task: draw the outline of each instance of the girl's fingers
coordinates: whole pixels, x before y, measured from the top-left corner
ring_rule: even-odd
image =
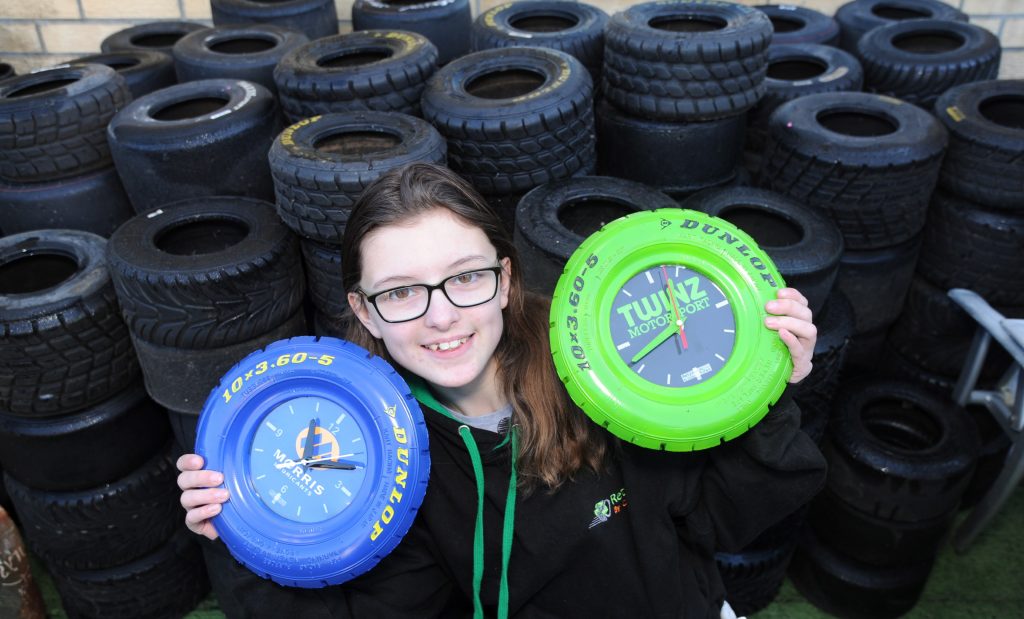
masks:
[[[774,315],[794,317],[808,322],[812,322],[812,311],[805,305],[800,303],[796,300],[790,299],[779,299],[777,300],[769,301],[765,306],[766,311]]]
[[[208,488],[220,485],[223,481],[223,476],[219,471],[203,470],[198,471],[188,471],[180,473],[177,478],[177,482],[180,489],[184,491],[199,488]]]
[[[228,491],[223,489],[203,489],[199,490],[188,490],[182,493],[180,500],[182,506],[187,510],[210,504],[219,504],[227,501],[229,497]]]
[[[816,342],[817,329],[813,323],[803,320],[787,316],[768,316],[765,320],[765,325],[769,328],[775,330],[785,329],[791,332],[796,336],[811,343],[812,347],[815,340]]]
[[[196,454],[189,453],[181,455],[176,462],[176,466],[180,472],[191,471],[197,471],[203,469],[204,461],[202,457]]]
[[[777,297],[780,298],[792,299],[805,306],[809,306],[809,302],[805,296],[797,290],[793,288],[787,287],[777,291]]]

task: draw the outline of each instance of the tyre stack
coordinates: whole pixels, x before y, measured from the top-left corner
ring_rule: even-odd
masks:
[[[0,451],[6,488],[17,510],[28,546],[52,574],[69,617],[176,617],[194,607],[209,589],[199,549],[182,525],[170,432],[164,411],[145,394],[127,328],[121,319],[105,258],[106,240],[92,233],[72,230],[43,230],[17,234],[0,239],[0,417]]]
[[[107,256],[121,311],[136,349],[148,394],[168,410],[172,427],[180,444],[189,449],[195,442],[195,425],[206,400],[224,372],[245,355],[273,341],[305,333],[305,319],[301,306],[305,288],[297,240],[278,218],[272,204],[249,198],[220,196],[182,201],[132,218],[113,234],[108,247]]]
[[[892,371],[951,389],[963,366],[978,324],[946,295],[949,288],[960,287],[976,291],[1007,318],[1024,318],[1024,284],[1018,276],[1024,266],[1024,183],[1021,173],[1021,162],[1024,157],[1024,80],[993,80],[962,85],[949,90],[937,100],[934,113],[950,134],[950,143],[924,232],[924,241],[905,309],[892,330],[889,341]],[[982,380],[996,380],[1010,364],[1009,356],[1000,345],[991,346],[982,371]]]
[[[765,79],[772,24],[765,13],[749,7],[715,1],[707,2],[666,2],[638,4],[612,16],[606,29],[603,80],[604,100],[596,108],[599,139],[598,172],[642,182],[680,199],[700,189],[727,184],[735,180],[744,138],[745,113],[759,101],[766,89]]]
[[[350,11],[353,31],[372,30],[399,30],[417,33],[429,39],[438,49],[438,64],[443,65],[470,51],[470,32],[472,17],[469,0],[453,0],[445,2],[407,0],[399,2],[391,0],[355,0]]]
[[[338,34],[338,17],[334,0],[277,0],[268,2],[264,0],[210,0],[213,26],[229,26],[265,24],[296,30],[302,33],[311,40]]]
[[[107,236],[132,214],[132,209],[113,165],[106,137],[107,125],[115,114],[129,103],[131,95],[124,79],[110,67],[96,64],[62,66],[8,79],[0,85],[0,220],[6,234],[49,228],[76,229]]]
[[[249,24],[237,26],[220,26],[191,33],[178,40],[172,50],[177,81],[184,82],[216,78],[233,78],[259,84],[276,94],[276,85],[273,78],[274,68],[287,53],[309,41],[305,34],[297,30],[269,24]]]
[[[173,85],[177,82],[174,67],[174,60],[170,55],[159,51],[137,50],[128,50],[103,53],[84,56],[69,61],[74,64],[102,64],[115,70],[124,78],[133,100],[153,91]]]
[[[425,120],[397,112],[364,111],[345,114],[324,114],[305,119],[287,128],[279,135],[270,149],[269,160],[274,183],[277,212],[283,222],[299,236],[313,312],[314,331],[319,335],[344,336],[344,316],[348,307],[345,289],[341,280],[341,243],[349,213],[364,189],[389,170],[414,162],[446,164],[446,144],[441,135]]]
[[[839,46],[850,53],[856,53],[859,40],[868,32],[879,27],[911,20],[930,19],[963,22],[968,22],[968,15],[940,0],[853,0],[838,8],[834,17],[840,28]]]
[[[937,553],[950,528],[964,492],[972,478],[979,447],[977,432],[968,414],[945,397],[935,395],[927,386],[887,379],[858,378],[844,383],[837,395],[834,416],[823,450],[830,468],[825,490],[812,502],[807,529],[789,572],[798,590],[816,606],[839,617],[889,618],[901,616],[915,605],[931,571]]]
[[[206,29],[205,25],[197,23],[184,21],[161,21],[135,25],[111,34],[101,42],[101,51],[105,53],[125,51],[157,51],[171,56],[174,44],[187,34]]]

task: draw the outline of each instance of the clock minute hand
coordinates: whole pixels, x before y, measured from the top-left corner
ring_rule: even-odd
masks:
[[[677,325],[671,324],[667,327],[646,345],[629,361],[632,363],[636,363],[677,332]]]

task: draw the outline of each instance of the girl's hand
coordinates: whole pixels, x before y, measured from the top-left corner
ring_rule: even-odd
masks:
[[[777,293],[777,299],[768,302],[765,307],[766,311],[773,315],[766,317],[765,323],[768,328],[779,332],[779,336],[789,349],[793,363],[793,371],[788,383],[794,384],[806,377],[812,370],[812,359],[818,331],[812,321],[812,313],[808,306],[808,301],[800,292],[792,288],[782,288]]]
[[[228,490],[215,487],[223,483],[223,475],[219,472],[202,469],[204,462],[202,457],[196,454],[184,454],[177,461],[176,465],[180,473],[177,480],[182,492],[180,503],[187,511],[185,519],[186,525],[191,531],[213,540],[217,539],[218,535],[210,519],[221,511],[221,504],[228,500]]]

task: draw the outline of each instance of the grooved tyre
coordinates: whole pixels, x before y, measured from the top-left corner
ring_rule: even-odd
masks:
[[[849,342],[854,332],[854,318],[852,306],[840,290],[833,290],[820,314],[814,317],[818,335],[813,356],[811,373],[793,387],[792,397],[801,409],[801,429],[820,445],[831,417],[834,396],[839,384],[840,373],[844,366]]]
[[[773,26],[772,45],[784,45],[808,43],[834,46],[838,43],[840,31],[838,23],[832,17],[810,8],[785,4],[779,5],[757,5],[753,7],[767,14]]]
[[[772,115],[769,122],[769,139],[759,176],[763,185],[828,213],[838,223],[848,249],[861,250],[897,245],[917,235],[924,226],[928,200],[935,186],[947,140],[947,133],[932,115],[917,107],[891,98],[864,93],[840,92],[809,95],[783,104]]]
[[[169,441],[163,441],[148,460],[122,478],[111,479],[100,485],[76,492],[51,492],[31,488],[19,482],[8,474],[4,481],[21,519],[25,536],[30,548],[53,569],[91,570],[108,568],[135,560],[162,544],[180,527],[179,490],[175,484],[176,472]]]
[[[934,195],[922,246],[918,269],[920,275],[934,284],[946,289],[958,287],[972,289],[994,305],[1024,307],[1024,281],[1020,276],[1024,263],[1024,211],[993,211],[938,190]]]
[[[498,5],[479,15],[473,23],[470,31],[471,49],[475,51],[498,48],[528,46],[556,49],[574,56],[586,67],[596,84],[600,78],[603,60],[604,32],[609,16],[601,9],[584,3],[564,0],[539,0],[531,2],[510,2]]]
[[[958,406],[922,386],[896,380],[861,378],[845,382],[836,397],[837,404],[823,451],[829,464],[828,488],[852,507],[873,516],[899,522],[913,522],[940,517],[955,509],[972,475],[979,447],[979,441],[974,423]]]
[[[87,232],[64,230],[39,230],[0,238],[0,411],[23,416],[50,416],[76,411],[107,399],[128,386],[137,377],[139,369],[127,330],[121,318],[104,255],[107,240]]]
[[[349,213],[364,189],[387,171],[414,162],[426,162],[444,165],[446,161],[446,142],[434,127],[421,119],[395,112],[354,112],[347,114],[329,114],[305,119],[285,129],[274,141],[269,153],[278,213],[284,222],[299,235],[319,242],[340,244]]]
[[[273,71],[281,104],[290,122],[297,122],[307,117],[334,112],[375,111],[392,111],[420,116],[420,101],[426,81],[435,72],[437,64],[437,48],[424,36],[411,32],[374,30],[349,33],[311,41],[285,55]]]
[[[535,290],[550,297],[569,257],[585,239],[612,220],[634,212],[675,207],[675,202],[665,194],[639,183],[612,177],[581,176],[545,184],[533,189],[520,200],[516,212],[514,238],[520,257],[525,282]]]
[[[840,27],[840,47],[855,54],[859,39],[867,32],[878,27],[905,20],[926,19],[966,22],[969,18],[966,14],[940,0],[853,0],[838,8],[834,16]]]
[[[311,300],[318,311],[330,315],[339,315],[348,310],[347,296],[341,275],[342,250],[340,246],[324,244],[302,238],[300,242]]]
[[[62,179],[110,165],[110,150],[107,143],[105,130],[112,117],[131,100],[131,95],[124,79],[108,66],[91,64],[87,65],[67,65],[11,78],[0,84],[0,180],[22,183]]]
[[[766,65],[766,50],[772,38],[772,25],[765,13],[746,6],[711,0],[704,2],[649,2],[635,5],[612,16],[605,31],[605,54],[602,74],[604,95],[609,102],[628,114],[645,118],[670,121],[710,120],[740,114],[752,107],[763,94]]]
[[[210,5],[214,26],[255,24],[266,23],[294,29],[302,32],[311,40],[338,34],[338,18],[336,6],[333,0],[273,0],[269,2],[265,0],[211,0]]]
[[[855,335],[863,335],[879,332],[895,322],[901,312],[918,260],[921,249],[921,235],[895,246],[871,250],[845,250],[841,256],[839,270],[834,287],[842,291],[853,307],[855,319]]]
[[[170,55],[174,44],[181,38],[190,33],[208,28],[203,24],[181,21],[160,21],[136,25],[114,33],[105,38],[101,43],[101,51],[105,53],[120,51],[158,51]]]
[[[175,44],[173,49],[174,67],[179,81],[184,82],[215,78],[227,78],[245,80],[260,84],[272,92],[276,92],[276,85],[273,78],[273,70],[286,53],[310,41],[307,37],[297,30],[270,24],[251,24],[232,26],[220,26],[186,35]]]
[[[577,59],[563,52],[544,48],[506,48],[476,52],[453,61],[437,72],[428,82],[422,101],[424,118],[433,124],[447,140],[449,166],[485,195],[503,195],[521,193],[547,182],[593,172],[596,157],[593,112],[593,89],[591,77]]]
[[[413,0],[356,0],[352,5],[352,26],[354,31],[371,30],[401,30],[421,34],[438,48],[438,64],[443,65],[469,52],[470,48],[470,30],[472,22],[471,6],[468,0],[426,0],[418,2]]]
[[[751,235],[758,244],[772,259],[789,286],[797,289],[807,297],[811,311],[817,315],[831,291],[838,271],[840,258],[843,251],[843,239],[837,227],[826,215],[769,190],[741,187],[705,190],[680,203],[680,208],[696,210],[728,221]]]
[[[29,419],[0,412],[0,460],[6,473],[24,485],[40,491],[68,491],[92,488],[122,477],[141,465],[166,442],[170,431],[163,412],[146,394],[140,380],[105,401],[79,412],[45,419]],[[45,459],[37,456],[46,453]]]
[[[776,597],[783,583],[788,565],[796,546],[794,541],[785,545],[771,549],[731,553],[715,552],[715,561],[722,578],[729,604],[737,614],[745,616],[766,608]]]
[[[170,86],[177,82],[174,67],[174,60],[169,54],[157,51],[131,50],[110,52],[80,57],[69,62],[76,64],[102,64],[115,70],[124,78],[133,100],[155,90]]]
[[[246,198],[223,197],[186,201],[131,219],[114,233],[108,247],[108,258],[126,324],[138,338],[163,346],[192,349],[229,345],[247,340],[280,325],[301,306],[304,290],[297,240],[280,221],[270,204]]]
[[[135,213],[114,166],[109,164],[106,168],[76,176],[47,182],[6,184],[0,180],[0,219],[6,234],[45,229],[67,229],[82,230],[107,237],[126,220],[132,217]]]
[[[1021,197],[1024,193],[1024,174],[1020,174],[1020,165],[1024,158],[1024,80],[992,80],[965,84],[951,88],[940,96],[935,102],[935,114],[949,132],[950,142],[939,179],[940,187],[976,203],[996,208],[1020,210],[1024,207]]]
[[[998,72],[1001,53],[1000,43],[996,36],[984,28],[966,23],[936,20],[912,20],[879,27],[865,34],[858,43],[856,52],[865,72],[865,91],[894,96],[930,110],[937,97],[950,88],[960,84],[995,78]]]
[[[107,129],[111,152],[120,177],[136,211],[141,213],[172,202],[198,197],[235,195],[268,200],[274,199],[266,153],[282,128],[279,110],[271,93],[260,85],[240,80],[214,79],[180,84],[151,93],[131,103],[114,118]]]

